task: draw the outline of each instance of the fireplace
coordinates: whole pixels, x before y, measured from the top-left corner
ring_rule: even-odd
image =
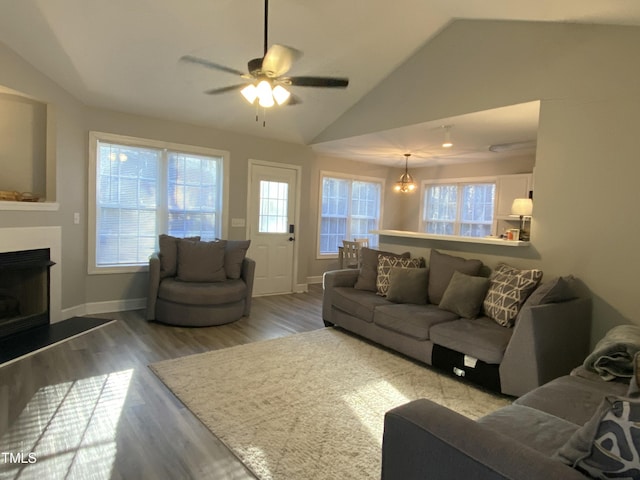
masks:
[[[51,261],[49,248],[42,248],[38,249],[17,251],[0,253],[0,339],[32,328],[50,323],[50,269],[55,263]]]

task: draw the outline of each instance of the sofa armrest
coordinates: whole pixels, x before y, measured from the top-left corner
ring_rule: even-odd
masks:
[[[148,292],[147,299],[146,318],[148,320],[155,320],[155,310],[160,281],[160,260],[157,252],[151,255],[149,259],[149,268],[148,273],[149,277],[148,282]]]
[[[333,301],[333,289],[337,287],[354,287],[359,274],[359,269],[342,269],[342,270],[326,271],[323,276],[323,294],[322,315],[323,321],[333,324],[331,317],[331,308]]]
[[[502,434],[424,398],[398,407],[388,412],[385,417],[382,453],[382,480],[421,480],[425,479],[436,480],[547,480],[551,479],[584,480],[584,476],[575,470]]]
[[[245,299],[245,306],[243,316],[249,316],[251,308],[252,302],[252,296],[255,272],[256,262],[252,258],[245,257],[242,264],[241,273],[241,277],[245,283],[247,287],[247,295]]]
[[[579,298],[570,301],[540,305],[523,309],[518,316],[513,334],[500,365],[500,376],[502,392],[509,395],[519,396],[557,377],[568,374],[572,369],[581,364],[589,352],[591,321],[591,302],[589,298]]]

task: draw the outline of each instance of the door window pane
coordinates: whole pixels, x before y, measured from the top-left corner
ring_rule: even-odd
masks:
[[[259,233],[288,233],[288,183],[282,182],[267,181],[261,180],[260,185],[259,228]]]

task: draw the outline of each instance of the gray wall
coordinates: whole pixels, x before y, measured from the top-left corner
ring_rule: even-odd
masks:
[[[324,132],[317,141],[327,141],[445,117],[539,99],[541,104],[538,144],[534,176],[535,190],[532,246],[527,256],[532,258],[527,263],[542,268],[547,276],[572,273],[584,280],[594,295],[594,322],[592,337],[598,340],[610,326],[624,322],[640,323],[640,298],[637,294],[636,272],[640,266],[640,251],[637,247],[640,227],[635,210],[640,200],[636,181],[639,177],[640,127],[640,62],[635,61],[640,51],[640,29],[635,27],[462,20],[451,24]]]
[[[599,338],[609,326],[625,321],[639,322],[640,301],[635,293],[635,272],[640,265],[640,250],[634,245],[640,229],[633,209],[640,199],[635,183],[640,174],[639,150],[640,94],[637,88],[640,66],[635,60],[640,43],[640,28],[487,21],[458,21],[451,24],[321,135],[318,140],[330,140],[532,100],[542,100],[535,173],[535,215],[532,227],[534,245],[524,253],[508,253],[506,260],[515,264],[540,266],[548,276],[573,273],[585,281],[594,294],[594,338]],[[342,160],[317,157],[309,147],[272,141],[184,124],[87,108],[4,46],[0,44],[0,84],[55,106],[55,152],[58,187],[55,199],[61,204],[58,212],[0,212],[0,226],[62,225],[63,237],[63,309],[91,302],[144,296],[146,275],[108,275],[90,276],[86,275],[87,135],[91,129],[220,148],[231,151],[231,217],[245,217],[247,159],[292,163],[303,166],[299,282],[303,284],[308,276],[318,276],[330,266],[330,261],[315,259],[319,170],[345,171],[387,176],[383,228],[411,228],[417,201],[392,195],[388,188],[401,172]],[[468,250],[460,254],[485,257],[491,262],[506,258],[501,252]],[[73,225],[73,212],[81,212],[81,225]],[[230,228],[230,238],[240,238],[244,233]],[[428,248],[423,244],[410,246]]]

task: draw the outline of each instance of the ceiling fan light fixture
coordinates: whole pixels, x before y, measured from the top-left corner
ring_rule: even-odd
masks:
[[[258,93],[256,88],[254,84],[249,84],[241,90],[241,93],[246,100],[251,104],[253,104],[258,96]]]
[[[287,102],[290,97],[290,92],[286,89],[280,85],[276,85],[272,92],[273,97],[278,105],[282,105]]]
[[[258,101],[259,99],[259,105],[265,108],[269,108],[274,106],[275,102],[273,96],[271,84],[266,80],[261,80],[256,86]]]

